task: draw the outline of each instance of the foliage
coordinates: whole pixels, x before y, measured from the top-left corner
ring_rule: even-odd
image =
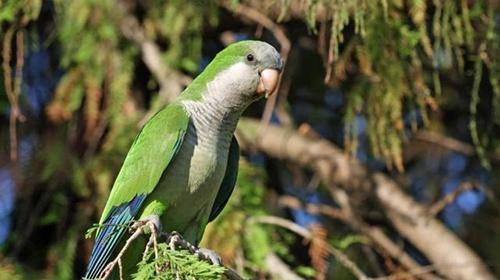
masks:
[[[55,260],[55,270],[53,276],[46,277],[47,279],[62,280],[69,280],[74,278],[74,270],[73,263],[74,263],[77,251],[77,244],[80,239],[81,235],[79,228],[73,228],[68,231],[67,235],[66,240],[53,248],[49,254],[51,258]]]
[[[344,87],[348,94],[345,115],[345,144],[354,154],[358,148],[358,137],[359,129],[356,117],[360,115],[367,116],[368,134],[373,154],[384,159],[388,167],[395,167],[398,171],[403,171],[402,149],[403,143],[408,134],[403,120],[405,112],[409,109],[417,112],[411,120],[410,128],[414,130],[419,126],[419,121],[428,126],[429,122],[428,110],[437,111],[437,106],[448,98],[445,94],[455,94],[441,88],[440,76],[447,72],[452,72],[456,75],[465,77],[464,64],[471,61],[476,63],[475,80],[477,86],[471,87],[470,110],[471,116],[469,126],[473,142],[484,166],[490,166],[485,156],[487,145],[480,135],[477,120],[477,108],[479,100],[479,84],[481,80],[481,70],[485,65],[490,71],[489,79],[494,93],[491,99],[493,103],[493,115],[497,116],[500,111],[498,100],[500,95],[498,84],[500,77],[498,70],[500,63],[498,57],[500,36],[494,14],[495,3],[485,1],[473,1],[471,8],[463,1],[435,1],[431,3],[419,0],[406,2],[397,0],[368,1],[362,0],[339,1],[335,0],[324,0],[320,1],[310,1],[308,9],[303,10],[308,26],[317,33],[319,11],[323,12],[323,20],[331,20],[330,26],[326,81]],[[346,30],[351,21],[354,26],[354,33],[347,37]],[[355,71],[347,69],[347,65],[354,65]],[[433,18],[430,26],[427,18]],[[287,10],[286,4],[280,9]],[[433,71],[426,71],[430,66]]]
[[[17,267],[16,267],[12,264],[7,263],[3,263],[1,264],[0,265],[0,274],[7,279],[18,280],[26,279],[25,273],[22,272],[21,268]]]
[[[14,22],[19,20],[21,22],[26,22],[30,20],[34,20],[38,18],[42,4],[42,0],[25,0],[21,1],[11,0],[6,0],[5,2],[1,1],[2,8],[0,11],[0,24],[4,22]]]
[[[173,251],[164,243],[158,243],[158,258],[155,257],[154,250],[149,250],[146,256],[138,265],[138,269],[137,273],[133,275],[133,279],[139,280],[158,279],[180,279],[184,280],[205,279],[220,279],[224,271],[224,267],[209,264],[204,261],[200,261],[198,258],[187,251]],[[159,275],[155,270],[158,266],[160,270]]]

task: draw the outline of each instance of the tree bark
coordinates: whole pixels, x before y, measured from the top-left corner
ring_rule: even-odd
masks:
[[[285,160],[289,160],[314,169],[321,177],[325,183],[332,186],[339,185],[346,189],[371,192],[379,202],[387,216],[397,231],[423,253],[432,263],[441,274],[450,279],[462,280],[491,280],[496,279],[476,253],[437,219],[427,214],[426,209],[401,190],[395,182],[387,176],[378,172],[371,172],[357,160],[348,157],[337,147],[330,142],[321,138],[315,139],[308,138],[292,130],[273,125],[261,127],[259,121],[243,118],[238,125],[237,135],[243,149],[251,150],[258,149],[273,157]]]

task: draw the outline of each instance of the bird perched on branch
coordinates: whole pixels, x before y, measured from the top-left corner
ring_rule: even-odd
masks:
[[[219,214],[227,202],[234,188],[238,170],[239,148],[234,133],[238,121],[246,107],[263,96],[268,96],[276,89],[283,64],[279,54],[274,47],[264,42],[256,41],[243,41],[230,45],[219,53],[200,75],[170,104],[154,115],[144,126],[132,145],[113,186],[100,220],[100,225],[85,276],[88,280],[101,278],[106,265],[117,252],[117,247],[122,244],[127,226],[133,221],[153,224],[155,231],[179,232],[186,241],[196,245],[201,239],[206,225]],[[140,251],[131,249],[129,254],[139,255],[134,259],[140,260]],[[124,265],[134,268],[136,263]]]

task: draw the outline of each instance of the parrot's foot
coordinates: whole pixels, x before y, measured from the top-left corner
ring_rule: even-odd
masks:
[[[149,215],[142,219],[137,221],[134,221],[130,227],[130,231],[133,232],[137,229],[141,228],[145,234],[152,233],[150,232],[155,231],[156,233],[160,232],[162,227],[161,224],[159,216],[155,215]]]
[[[198,248],[195,253],[200,259],[205,260],[209,262],[214,265],[221,266],[223,265],[222,259],[215,251],[207,249],[208,248]]]
[[[167,241],[171,250],[174,250],[177,249],[175,248],[184,244],[181,243],[186,242],[179,233],[178,233],[174,231],[172,233],[171,231],[169,238],[168,236]]]
[[[178,232],[174,231],[173,231],[169,233],[162,233],[162,236],[166,242],[169,246],[171,250],[175,250],[178,248],[183,248],[188,250],[193,253],[195,252],[197,248],[183,238]]]
[[[169,233],[162,233],[164,239],[169,246],[171,250],[176,250],[177,248],[181,248],[189,250],[192,253],[197,256],[201,259],[206,261],[214,265],[222,266],[222,259],[218,254],[211,250],[204,248],[199,248],[193,245],[189,242],[184,239],[178,232],[174,231]]]

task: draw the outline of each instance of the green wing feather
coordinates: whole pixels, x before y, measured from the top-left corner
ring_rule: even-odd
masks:
[[[122,167],[116,179],[101,218],[100,224],[107,224],[98,231],[85,276],[86,280],[98,278],[124,233],[125,228],[119,225],[125,225],[132,220],[139,210],[147,195],[153,191],[165,170],[181,146],[189,121],[189,117],[180,103],[173,103],[157,113],[148,121],[134,141],[126,157]]]
[[[230,145],[227,165],[224,178],[222,182],[214,202],[209,218],[209,222],[215,219],[220,213],[223,209],[227,203],[234,189],[237,177],[239,164],[239,146],[237,140],[233,135],[232,141]]]
[[[183,106],[179,103],[172,103],[153,116],[144,126],[132,145],[126,157],[122,167],[116,179],[100,220],[100,223],[104,222],[113,208],[131,201],[138,195],[151,193],[154,189],[159,181],[162,174],[180,147],[189,122],[189,117]]]

